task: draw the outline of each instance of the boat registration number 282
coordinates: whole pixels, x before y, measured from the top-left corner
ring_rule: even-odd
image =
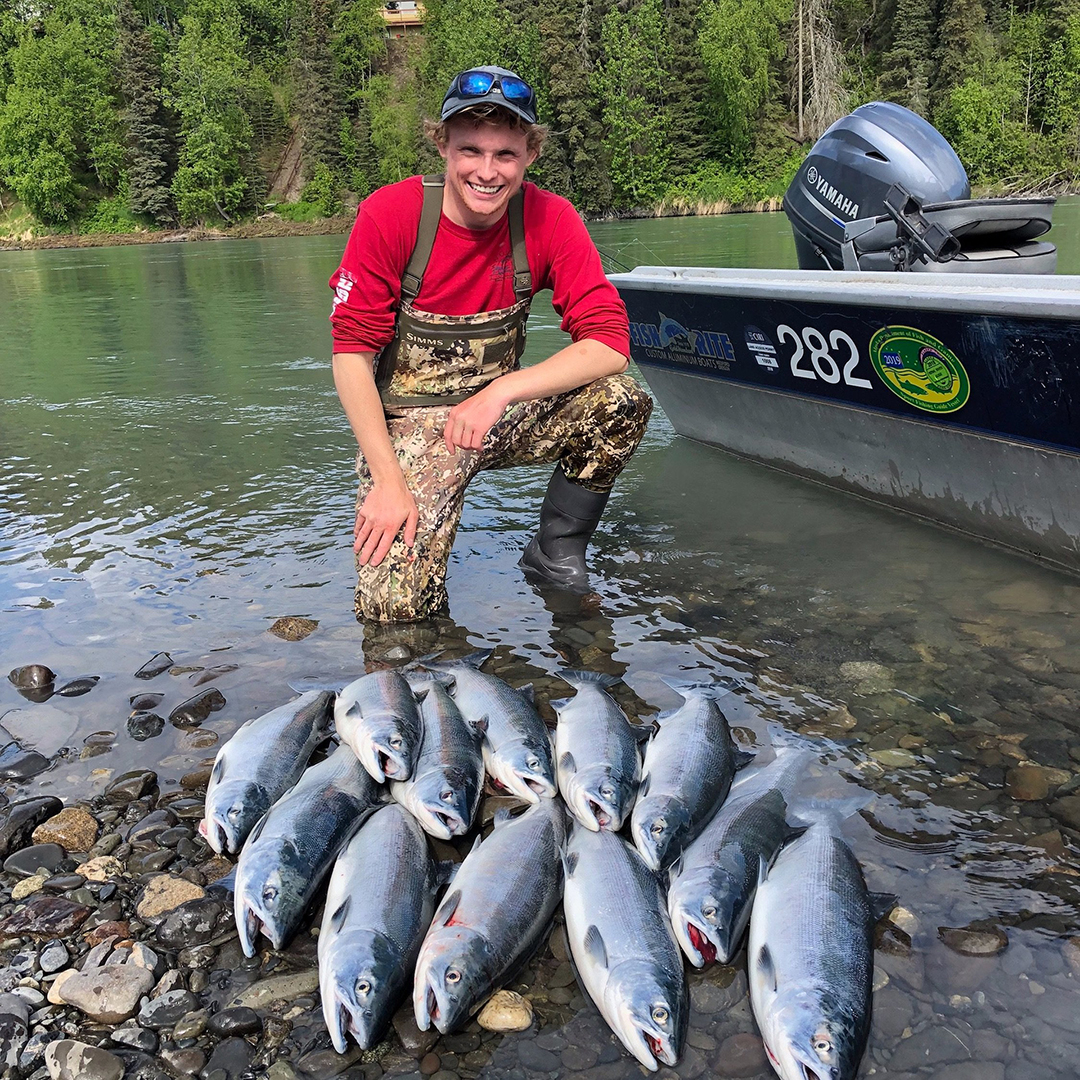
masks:
[[[873,390],[875,384],[855,373],[861,359],[857,345],[845,331],[833,329],[827,337],[817,328],[810,326],[802,328],[801,334],[790,325],[782,324],[776,327],[777,340],[782,343],[789,342],[795,347],[789,359],[792,376],[812,380],[820,379],[829,384],[843,383],[849,386]]]

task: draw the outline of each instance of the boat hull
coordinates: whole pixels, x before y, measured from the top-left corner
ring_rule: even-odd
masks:
[[[662,270],[651,268],[613,277],[629,309],[633,356],[677,433],[1080,571],[1080,290],[1077,279],[1030,280],[951,277],[947,288],[934,282],[912,286],[910,276],[798,272]]]

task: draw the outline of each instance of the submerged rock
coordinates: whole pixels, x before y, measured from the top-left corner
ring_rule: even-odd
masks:
[[[214,712],[224,708],[227,702],[223,694],[215,688],[211,688],[189,699],[177,706],[169,715],[169,721],[175,726],[180,727],[195,726],[201,723]]]
[[[149,680],[154,678],[168,670],[173,666],[174,662],[170,655],[165,652],[159,652],[152,657],[134,673],[134,677],[143,680]]]
[[[295,617],[283,617],[277,619],[268,629],[268,633],[287,641],[299,641],[310,635],[318,626],[318,622],[309,618]]]

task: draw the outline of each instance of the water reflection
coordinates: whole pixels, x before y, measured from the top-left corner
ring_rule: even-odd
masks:
[[[1075,996],[1080,768],[1080,587],[1075,580],[906,517],[677,439],[660,411],[613,497],[594,544],[597,600],[537,592],[515,566],[534,524],[548,469],[484,473],[471,488],[449,571],[450,616],[412,628],[359,627],[352,618],[352,466],[349,433],[335,401],[326,358],[326,283],[342,241],[335,238],[0,255],[0,671],[38,661],[64,677],[103,676],[87,695],[32,703],[0,685],[0,722],[48,754],[69,748],[35,784],[68,797],[99,791],[115,772],[153,762],[165,787],[206,762],[240,723],[289,697],[288,679],[349,674],[408,655],[494,646],[496,668],[516,685],[533,681],[541,704],[568,692],[554,672],[570,664],[624,674],[620,703],[640,719],[677,701],[653,673],[726,676],[738,685],[722,706],[746,745],[801,741],[817,750],[829,783],[866,788],[876,801],[845,827],[874,889],[896,891],[908,912],[882,942],[876,1027],[864,1072],[907,1077],[928,1066],[940,1075],[1042,1080],[1080,1072],[1080,1002]],[[457,1069],[462,1076],[511,1074],[538,1045],[560,1068],[601,1080],[637,1074],[564,978],[560,957],[544,952],[527,975],[544,1023],[534,1043],[507,1037]],[[791,265],[790,234],[781,217],[744,216],[717,221],[617,222],[595,227],[599,242],[623,261]],[[752,1031],[740,967],[693,974],[693,1041],[680,1077],[726,1072],[740,1037]],[[1009,936],[1000,956],[964,956],[943,942],[938,931],[989,921]],[[169,714],[211,678],[228,703],[192,731],[170,725]],[[558,347],[555,314],[538,303],[530,334],[530,358]],[[301,641],[280,640],[267,630],[282,615],[316,620],[319,628]],[[152,711],[164,723],[128,725],[133,694],[162,694]],[[145,685],[131,676],[157,650],[169,651],[175,666]],[[1080,220],[1058,214],[1067,236]]]

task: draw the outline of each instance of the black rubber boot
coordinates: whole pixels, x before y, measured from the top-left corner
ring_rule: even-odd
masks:
[[[531,539],[518,564],[533,576],[566,588],[584,591],[588,589],[588,577],[585,559],[586,547],[598,524],[610,494],[593,492],[567,479],[558,465],[550,480],[540,512],[540,524],[537,534]]]

